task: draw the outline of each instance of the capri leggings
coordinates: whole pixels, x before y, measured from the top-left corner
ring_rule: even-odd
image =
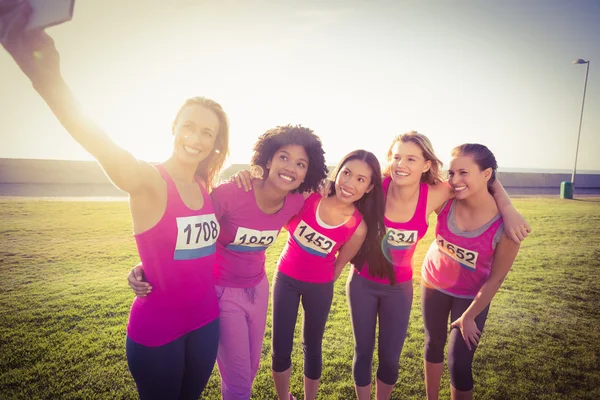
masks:
[[[276,270],[273,286],[272,370],[276,372],[283,372],[290,368],[294,334],[300,300],[303,308],[302,326],[304,359],[304,375],[308,378],[314,380],[320,379],[322,370],[322,340],[333,297],[333,290],[334,282],[322,283],[311,283],[294,279]]]
[[[379,362],[377,373],[377,378],[382,382],[388,385],[394,385],[398,379],[399,359],[406,336],[413,296],[412,280],[391,285],[371,281],[351,271],[347,281],[346,289],[351,315],[352,326],[354,334],[355,348],[353,364],[353,375],[356,386],[363,387],[371,384],[371,373],[372,359],[374,350],[377,320],[379,316],[378,356]]]
[[[216,360],[219,336],[219,318],[202,327],[186,334],[164,345],[156,347],[149,347],[136,343],[127,336],[126,341],[126,353],[129,368],[137,386],[140,400],[155,399],[198,399],[205,387],[212,372]]]
[[[426,361],[432,363],[444,363],[444,347],[446,342],[448,329],[448,314],[453,322],[458,319],[471,304],[473,300],[454,297],[433,288],[422,286],[422,309],[425,331],[425,347],[424,356]],[[461,391],[468,391],[473,389],[472,363],[474,354],[477,346],[471,346],[472,350],[468,350],[459,328],[455,328],[450,331],[450,336],[448,344],[448,365],[452,386]],[[482,333],[489,309],[489,304],[475,319],[476,326]]]

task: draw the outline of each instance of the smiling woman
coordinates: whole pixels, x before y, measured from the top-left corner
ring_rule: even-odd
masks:
[[[154,283],[154,295],[146,299],[136,298],[132,304],[127,331],[126,349],[128,365],[142,399],[183,398],[198,398],[204,389],[215,363],[219,336],[219,309],[212,276],[219,225],[208,193],[228,153],[229,129],[227,116],[219,104],[209,99],[198,97],[187,100],[178,112],[172,127],[174,142],[172,155],[163,163],[155,166],[137,159],[120,147],[82,111],[60,72],[59,55],[51,38],[42,31],[23,31],[32,10],[26,2],[15,2],[12,15],[1,14],[4,25],[10,27],[2,43],[69,134],[98,161],[115,186],[128,193],[134,233],[140,258],[144,263],[147,278]]]

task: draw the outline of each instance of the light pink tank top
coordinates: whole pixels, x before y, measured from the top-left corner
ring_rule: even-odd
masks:
[[[455,297],[466,298],[474,298],[488,278],[490,274],[495,251],[495,246],[503,230],[503,220],[499,214],[486,224],[474,232],[459,232],[453,217],[454,199],[447,202],[442,211],[438,216],[436,231],[436,238],[429,248],[422,266],[422,277],[426,284]]]

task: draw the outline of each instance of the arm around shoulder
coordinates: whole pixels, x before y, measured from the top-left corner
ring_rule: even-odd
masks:
[[[531,228],[525,219],[514,207],[508,194],[502,185],[497,179],[492,185],[494,199],[495,199],[498,209],[504,220],[505,231],[509,238],[518,244],[526,238],[531,231]]]
[[[448,181],[441,181],[433,185],[428,185],[427,217],[433,212],[439,213],[444,203],[450,199],[454,198],[454,192]]]

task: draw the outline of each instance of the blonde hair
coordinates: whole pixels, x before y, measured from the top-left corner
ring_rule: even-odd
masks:
[[[406,142],[411,142],[419,146],[426,161],[431,161],[431,166],[428,171],[422,174],[421,181],[430,185],[434,185],[439,182],[443,181],[441,169],[444,163],[435,155],[431,141],[424,135],[414,130],[397,136],[393,140],[387,152],[388,165],[384,168],[384,176],[390,176],[391,167],[390,163],[392,155],[392,149],[397,142],[408,143]]]
[[[204,97],[193,97],[186,100],[179,110],[172,125],[173,133],[181,113],[187,106],[194,105],[199,105],[211,111],[216,115],[219,122],[219,129],[213,150],[208,157],[201,161],[197,167],[195,175],[204,180],[208,191],[212,189],[229,153],[229,121],[227,115],[219,103]]]

